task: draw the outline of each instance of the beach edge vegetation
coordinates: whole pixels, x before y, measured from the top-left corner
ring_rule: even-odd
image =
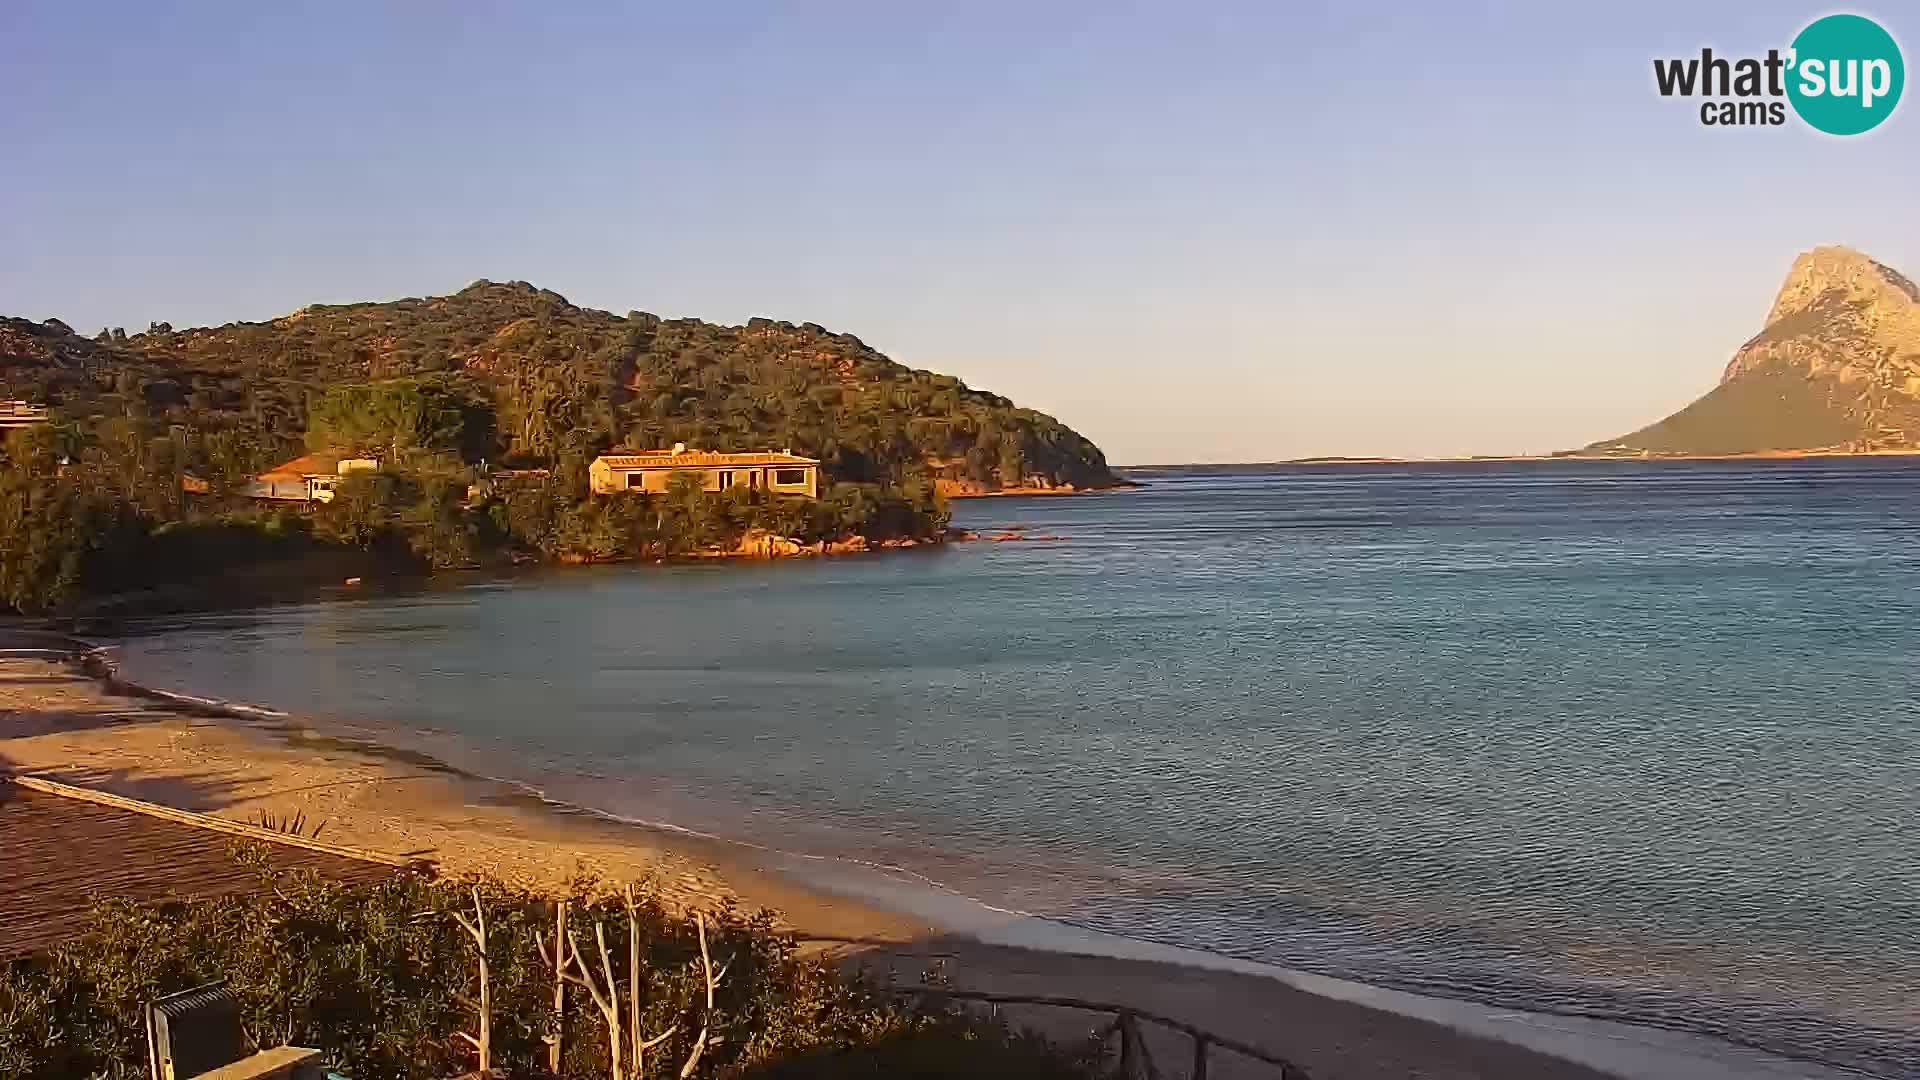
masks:
[[[1085,1080],[1100,1073],[1098,1046],[1070,1050],[973,1013],[901,997],[819,959],[802,957],[766,913],[746,915],[728,907],[691,919],[668,908],[643,887],[631,903],[586,877],[558,898],[479,878],[442,881],[405,871],[373,884],[343,885],[307,872],[275,872],[256,845],[236,845],[235,854],[258,875],[257,888],[232,895],[140,905],[112,898],[98,903],[81,935],[41,953],[0,963],[0,1075],[27,1080],[145,1076],[144,1003],[157,996],[223,978],[240,1005],[247,1041],[257,1049],[286,1044],[316,1046],[353,1080],[443,1080],[475,1069],[475,1048],[461,1032],[475,1028],[475,940],[461,923],[484,911],[491,1066],[498,1075],[546,1075],[554,1021],[552,953],[555,903],[565,899],[569,930],[597,972],[603,962],[609,983],[638,995],[615,1005],[652,1039],[640,1073],[614,1070],[603,1014],[586,991],[570,986],[562,1015],[561,1077],[678,1076],[691,1058],[695,1075],[780,1080],[850,1076],[1009,1077],[1015,1080]],[[715,968],[724,970],[706,1010],[706,989]],[[595,947],[602,933],[617,944],[602,957]],[[629,963],[628,918],[639,966]]]

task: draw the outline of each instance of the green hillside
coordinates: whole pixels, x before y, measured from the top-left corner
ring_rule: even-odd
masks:
[[[993,484],[1100,486],[1115,482],[1098,447],[1056,420],[945,375],[901,366],[849,334],[763,319],[738,326],[585,309],[529,284],[480,281],[450,296],[347,305],[315,305],[272,321],[176,331],[162,323],[133,336],[104,331],[93,341],[70,336],[62,325],[10,320],[0,328],[0,388],[10,396],[48,402],[71,418],[136,408],[159,420],[243,434],[268,456],[297,451],[305,440],[311,400],[334,386],[411,377],[432,379],[491,414],[492,438],[469,449],[492,459],[551,464],[617,446],[650,447],[682,442],[714,450],[789,448],[822,459],[834,480],[900,483],[914,476],[941,476]]]
[[[1618,448],[1660,454],[1731,455],[1777,448],[1816,448],[1842,446],[1860,437],[1861,421],[1853,412],[1857,402],[1833,381],[1811,378],[1799,370],[1774,367],[1721,384],[1680,411],[1652,425],[1594,447],[1597,451]]]
[[[938,543],[947,531],[946,481],[977,490],[1002,486],[1095,487],[1117,483],[1098,447],[1054,419],[946,376],[901,366],[849,335],[757,318],[740,327],[584,309],[528,284],[479,282],[452,296],[304,309],[271,322],[79,336],[63,323],[0,317],[0,396],[49,405],[53,422],[11,432],[0,455],[0,605],[23,612],[199,606],[240,590],[252,595],[343,578],[542,559],[567,562],[641,559],[751,551],[754,534],[781,538],[785,553]],[[714,450],[788,449],[821,458],[825,473],[817,499],[737,489],[709,495],[683,477],[662,494],[589,495],[586,463],[610,447],[665,447],[677,442]],[[382,467],[339,481],[332,502],[263,503],[247,497],[244,485],[258,471],[311,449],[370,451]],[[491,465],[539,467],[497,477]]]

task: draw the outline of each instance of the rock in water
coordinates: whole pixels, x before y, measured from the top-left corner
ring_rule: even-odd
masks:
[[[1679,412],[1631,434],[1594,444],[1586,451],[1620,455],[1751,454],[1800,451],[1863,452],[1920,448],[1920,287],[1900,273],[1846,247],[1820,247],[1797,256],[1761,331],[1736,352],[1717,387]]]

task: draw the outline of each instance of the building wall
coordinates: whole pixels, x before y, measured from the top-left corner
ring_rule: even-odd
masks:
[[[637,491],[650,494],[667,491],[674,473],[685,472],[701,476],[705,491],[718,492],[725,486],[759,488],[780,493],[797,494],[818,497],[818,466],[756,466],[732,468],[719,467],[615,469],[597,460],[590,468],[590,490],[597,494],[609,494],[624,491]],[[781,475],[796,472],[803,476],[798,482],[779,483]],[[724,473],[728,483],[721,483]]]
[[[818,497],[818,466],[768,466],[766,486],[768,490],[785,493],[802,494],[812,497]],[[804,478],[798,483],[781,483],[782,474],[786,474],[799,471]]]
[[[257,478],[240,489],[243,495],[254,498],[299,501],[310,501],[310,491],[308,481],[303,477],[274,476]]]
[[[609,494],[624,488],[624,480],[616,476],[604,461],[597,459],[589,465],[589,491],[596,494]]]

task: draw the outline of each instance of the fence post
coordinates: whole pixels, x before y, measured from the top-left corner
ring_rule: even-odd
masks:
[[[1135,1076],[1134,1060],[1135,1056],[1134,1037],[1134,1027],[1131,1022],[1132,1014],[1126,1011],[1120,1011],[1115,1025],[1119,1038],[1119,1076],[1125,1080],[1134,1080]]]
[[[1191,1072],[1191,1080],[1207,1080],[1209,1051],[1208,1040],[1197,1031],[1193,1033],[1194,1049],[1193,1065]]]

